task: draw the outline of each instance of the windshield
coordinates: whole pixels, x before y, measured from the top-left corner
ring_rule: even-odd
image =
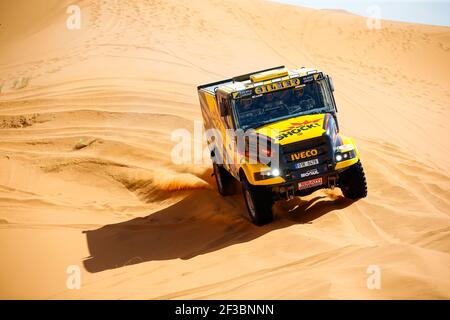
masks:
[[[282,90],[253,97],[247,97],[239,99],[233,101],[236,118],[241,129],[257,128],[263,125],[284,119],[307,114],[335,112],[333,101],[327,85],[324,78],[321,80],[311,82],[301,87]]]

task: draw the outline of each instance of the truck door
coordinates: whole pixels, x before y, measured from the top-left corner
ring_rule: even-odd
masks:
[[[229,170],[232,175],[237,176],[237,168],[235,163],[236,159],[236,145],[237,141],[235,133],[235,128],[231,106],[231,102],[230,95],[224,92],[218,91],[216,93],[217,101],[221,122],[223,129],[222,133],[223,145],[223,149],[225,153],[226,158],[224,158],[224,166]]]

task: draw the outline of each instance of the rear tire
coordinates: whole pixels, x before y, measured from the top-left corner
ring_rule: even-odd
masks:
[[[362,165],[360,161],[350,167],[346,170],[340,174],[340,187],[344,197],[355,200],[366,197],[368,192],[367,191],[367,184],[364,171]]]
[[[215,163],[213,165],[213,169],[217,187],[218,191],[222,196],[226,196],[231,195],[235,193],[235,183],[234,179],[229,172],[225,170],[222,166],[220,166]]]
[[[274,202],[271,191],[263,186],[254,186],[250,184],[244,176],[242,179],[242,188],[243,194],[247,209],[249,218],[254,225],[261,226],[269,223],[274,220],[272,209]]]

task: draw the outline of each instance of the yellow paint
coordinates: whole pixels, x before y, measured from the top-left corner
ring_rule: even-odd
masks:
[[[277,78],[280,78],[288,75],[289,74],[287,69],[283,68],[283,69],[267,71],[253,75],[250,76],[251,81],[255,83],[255,82],[259,82]]]
[[[267,165],[257,163],[259,164],[242,164],[241,167],[245,174],[250,184],[255,185],[272,185],[284,183],[286,181],[281,177],[277,177],[261,180],[255,180],[254,177],[254,173],[257,173],[262,171],[263,170],[270,170],[270,169]]]
[[[266,125],[255,130],[257,133],[265,135],[273,139],[277,143],[281,145],[289,144],[322,136],[325,132],[323,125],[326,114],[318,114],[316,115],[305,115],[279,121]],[[281,184],[287,182],[281,177],[277,177],[261,180],[255,180],[254,173],[270,169],[267,165],[258,163],[254,164],[245,163],[245,157],[236,153],[236,162],[231,165],[225,165],[226,169],[236,178],[239,179],[239,170],[243,170],[249,182],[253,185],[268,185],[266,186]],[[223,137],[226,137],[226,130],[219,113],[214,95],[209,94],[205,94],[205,100],[211,116],[210,120],[215,128],[219,130]],[[358,162],[360,155],[352,138],[340,134],[343,144],[353,144],[356,155],[355,158],[343,161],[337,163],[335,169],[338,170],[348,167]],[[298,78],[294,78],[276,82],[281,85],[272,86],[275,84],[270,83],[265,86],[256,87],[262,90],[277,90],[284,85],[287,86],[296,86]],[[224,159],[223,150],[216,150],[222,154]],[[299,157],[303,159],[301,152],[299,152]]]
[[[257,129],[256,132],[268,136],[273,139],[281,145],[284,145],[320,136],[326,131],[323,128],[324,114],[319,114],[315,115],[306,115],[292,118],[272,123]]]
[[[335,167],[336,170],[345,168],[350,166],[358,162],[358,157],[351,159],[342,161],[337,163]]]

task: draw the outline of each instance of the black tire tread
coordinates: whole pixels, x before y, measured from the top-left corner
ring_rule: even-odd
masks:
[[[242,182],[242,188],[244,200],[246,204],[247,209],[249,218],[254,225],[261,226],[270,223],[274,220],[272,209],[274,202],[271,191],[266,188],[262,186],[254,186],[249,183],[245,177],[243,177]],[[245,193],[246,188],[249,190],[254,204],[256,213],[254,217],[251,215],[249,207],[247,201]]]
[[[233,176],[224,168],[221,166],[214,163],[213,166],[217,166],[214,169],[214,173],[216,181],[217,188],[219,193],[223,196],[227,196],[232,195],[235,193],[235,180]],[[223,188],[220,188],[220,186],[217,179],[221,179]],[[215,169],[220,171],[220,177],[215,173]]]
[[[363,167],[360,161],[359,161],[353,165],[343,172],[341,173],[340,180],[340,186],[344,197],[354,200],[366,197],[368,192],[367,187],[367,183]]]

